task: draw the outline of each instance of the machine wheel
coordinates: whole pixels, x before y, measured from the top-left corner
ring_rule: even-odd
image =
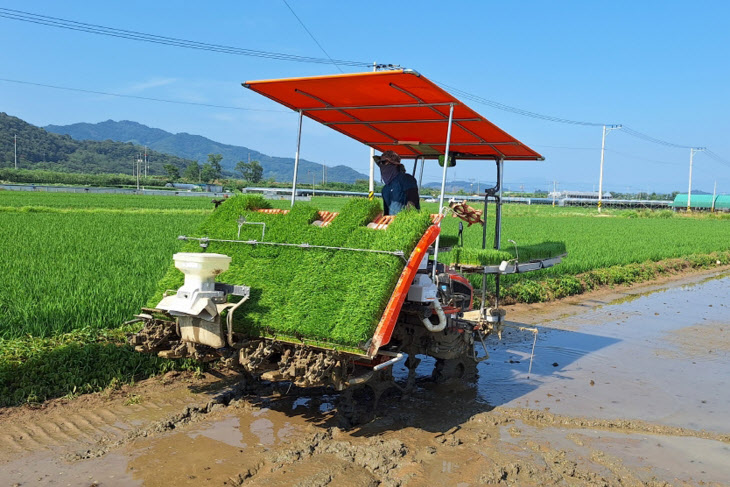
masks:
[[[398,397],[402,397],[404,389],[393,380],[391,368],[374,373],[366,382],[351,386],[344,390],[340,396],[337,408],[338,424],[342,429],[347,429],[370,422],[375,419],[378,408],[382,403],[390,404]]]
[[[372,421],[375,416],[375,408],[376,394],[372,387],[367,384],[356,386],[352,386],[347,389],[340,395],[337,406],[337,414],[338,426],[343,429],[348,429]]]
[[[465,357],[461,357],[452,359],[436,359],[436,363],[432,375],[432,379],[437,383],[446,383],[455,381],[464,382],[473,382],[477,377],[477,362],[471,357]]]

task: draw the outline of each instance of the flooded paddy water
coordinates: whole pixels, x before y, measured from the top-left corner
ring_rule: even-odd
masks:
[[[185,375],[153,379],[111,396],[96,395],[52,403],[43,409],[15,408],[0,411],[0,485],[297,485],[301,486],[374,485],[730,485],[730,275],[690,276],[678,281],[638,288],[615,288],[612,295],[594,295],[545,305],[512,307],[506,318],[513,324],[539,327],[532,368],[528,376],[534,334],[509,328],[485,342],[490,358],[480,364],[477,384],[436,385],[427,380],[433,363],[424,359],[415,391],[409,397],[397,397],[383,404],[375,421],[349,431],[339,430],[335,416],[336,394],[326,391],[305,391],[267,386],[257,396],[229,394],[229,400],[215,402],[221,391],[232,391],[235,378],[207,375],[203,379]]]

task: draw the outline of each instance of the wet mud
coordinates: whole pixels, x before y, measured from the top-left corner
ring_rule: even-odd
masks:
[[[730,485],[730,305],[730,276],[694,276],[658,285],[616,289],[611,292],[550,305],[512,307],[507,317],[513,324],[539,327],[533,358],[533,333],[509,329],[485,342],[490,358],[479,364],[479,378],[475,384],[434,384],[428,380],[434,363],[424,358],[419,368],[419,380],[412,394],[384,400],[374,421],[347,431],[337,427],[337,394],[326,390],[306,390],[281,386],[254,387],[224,373],[173,374],[110,393],[50,402],[41,409],[11,408],[0,410],[0,485],[157,486],[199,485],[240,486],[602,485],[609,486]],[[395,377],[403,377],[406,370],[396,369]]]

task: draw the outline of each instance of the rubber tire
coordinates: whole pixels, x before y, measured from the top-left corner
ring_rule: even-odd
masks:
[[[437,383],[462,382],[472,382],[476,380],[477,376],[477,363],[472,357],[461,357],[452,359],[437,359],[432,374],[433,381]]]

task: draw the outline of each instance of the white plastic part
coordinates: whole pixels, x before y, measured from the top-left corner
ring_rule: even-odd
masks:
[[[427,274],[417,274],[413,281],[408,293],[407,298],[408,301],[425,303],[436,301],[438,289]]]
[[[224,254],[210,253],[176,253],[173,257],[176,268],[183,272],[185,275],[184,285],[178,290],[178,293],[192,293],[196,291],[204,291],[202,292],[214,291],[215,281],[215,276],[228,270],[232,258]]]
[[[185,274],[185,280],[183,286],[177,290],[176,294],[164,297],[156,307],[165,310],[174,316],[188,316],[214,322],[218,314],[215,299],[224,298],[224,292],[215,291],[215,276],[227,270],[231,261],[231,257],[221,254],[209,253],[178,253],[173,256],[176,267]]]

